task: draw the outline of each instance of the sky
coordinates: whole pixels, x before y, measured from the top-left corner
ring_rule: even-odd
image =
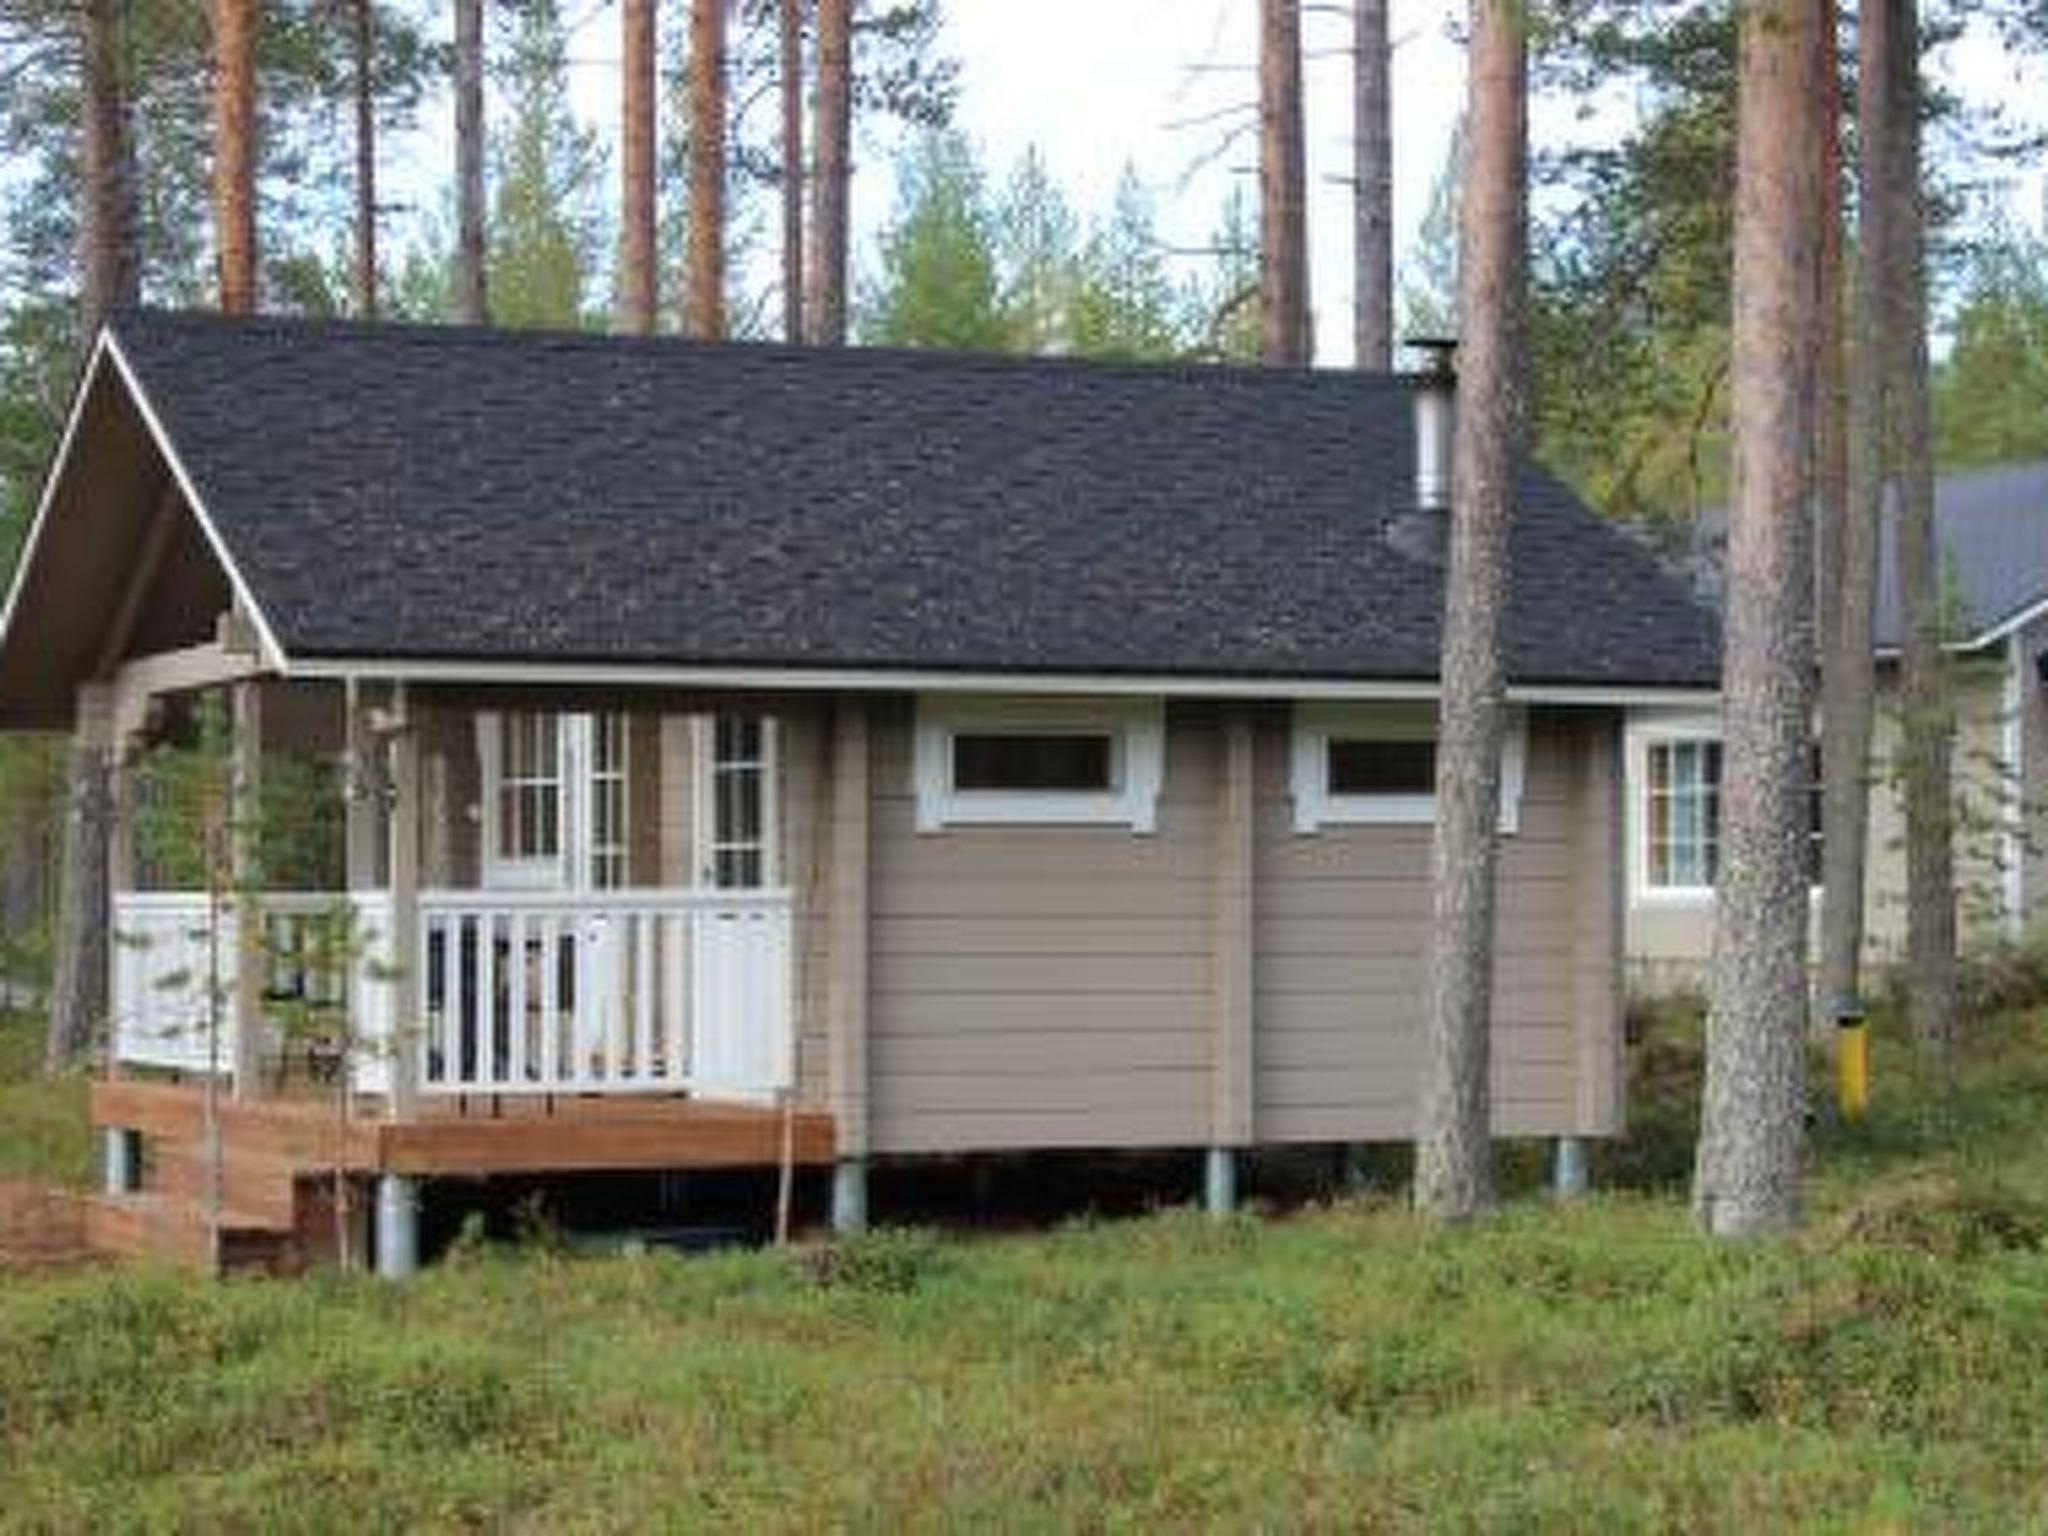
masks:
[[[944,0],[946,48],[962,63],[956,123],[973,138],[998,182],[1031,145],[1041,150],[1055,180],[1084,213],[1105,211],[1126,163],[1152,195],[1164,238],[1175,247],[1200,247],[1209,239],[1233,177],[1251,184],[1256,162],[1254,115],[1258,0]],[[1312,292],[1319,364],[1344,366],[1351,356],[1349,5],[1329,0],[1303,7]],[[1464,0],[1392,0],[1396,286],[1447,154],[1464,91],[1463,51],[1452,32]],[[2036,123],[2048,121],[2048,72],[2009,58],[1985,28],[1935,57],[1930,73],[1976,103],[2001,103]],[[576,109],[610,141],[617,129],[615,7],[606,0],[585,0],[574,48]],[[1586,103],[1539,99],[1530,127],[1539,148],[1609,138],[1628,120],[1632,102],[1620,90]],[[857,255],[872,259],[873,241],[896,202],[887,154],[870,149],[858,161],[854,197]],[[2003,198],[2011,220],[2040,230],[2044,176],[2033,168]],[[681,24],[682,3],[665,7]]]

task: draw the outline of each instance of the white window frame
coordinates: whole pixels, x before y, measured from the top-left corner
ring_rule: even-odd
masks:
[[[760,756],[754,766],[761,779],[760,882],[754,887],[719,886],[719,852],[744,845],[724,841],[718,822],[717,778],[721,766],[717,758],[717,715],[699,714],[690,717],[695,796],[694,807],[694,862],[699,886],[705,889],[778,889],[782,878],[781,821],[780,720],[772,714],[749,714],[760,724]]]
[[[480,778],[481,870],[484,890],[597,890],[595,832],[595,736],[599,717],[588,712],[538,711],[479,711],[475,717]],[[504,787],[503,722],[513,714],[553,714],[556,732],[557,855],[525,859],[507,855],[502,845],[501,803]],[[631,724],[621,716],[621,754],[616,776],[621,786],[619,840],[621,885],[629,884],[631,839]]]
[[[1650,760],[1652,748],[1689,743],[1722,743],[1722,722],[1717,714],[1675,713],[1633,716],[1626,729],[1627,831],[1629,884],[1633,900],[1643,905],[1696,906],[1712,904],[1716,889],[1711,885],[1652,885],[1650,878],[1649,830]]]
[[[1290,778],[1295,831],[1311,835],[1326,826],[1375,825],[1432,825],[1437,814],[1435,793],[1335,793],[1329,788],[1329,745],[1336,740],[1435,741],[1439,717],[1434,703],[1351,704],[1300,702],[1294,706]],[[1524,708],[1509,706],[1502,743],[1499,831],[1506,836],[1518,834],[1527,763],[1527,717]]]
[[[985,697],[925,694],[917,700],[913,751],[918,830],[927,834],[962,825],[1121,825],[1140,835],[1154,833],[1164,772],[1164,707],[1162,699]],[[961,790],[954,782],[955,737],[964,734],[1098,734],[1111,737],[1111,784],[1108,790]]]

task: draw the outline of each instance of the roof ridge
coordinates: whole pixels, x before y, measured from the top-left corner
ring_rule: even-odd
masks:
[[[704,341],[669,333],[645,335],[549,327],[523,328],[489,324],[273,314],[230,316],[206,309],[138,306],[118,310],[107,323],[117,336],[135,325],[249,334],[314,335],[335,341],[402,345],[548,347],[621,351],[697,350],[837,367],[892,365],[921,370],[951,369],[1001,374],[1050,373],[1224,382],[1253,388],[1365,388],[1394,391],[1411,389],[1416,375],[1398,372],[1363,372],[1349,368],[1280,366],[1223,360],[1110,358],[1064,354],[995,352],[954,348],[868,345],[823,346],[747,338]]]

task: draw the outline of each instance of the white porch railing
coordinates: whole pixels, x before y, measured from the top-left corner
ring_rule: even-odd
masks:
[[[119,892],[114,895],[110,990],[113,1044],[117,1059],[127,1063],[196,1072],[232,1073],[237,1039],[234,1000],[239,963],[240,899],[224,899],[217,910],[206,892],[173,892]],[[266,998],[333,1007],[347,1001],[355,962],[345,951],[337,957],[322,930],[346,898],[323,893],[269,893],[260,899],[265,925],[263,956]]]
[[[265,895],[267,992],[272,1006],[347,1001],[354,1083],[361,1092],[386,1092],[396,1056],[409,1051],[413,1080],[421,1094],[697,1092],[730,1098],[770,1098],[793,1083],[791,900],[786,892],[655,890],[575,894],[435,890],[421,893],[415,944],[394,946],[388,893]],[[113,971],[114,1050],[122,1062],[196,1072],[233,1070],[237,919],[232,903],[220,910],[217,939],[210,935],[210,904],[204,893],[117,893]],[[346,899],[355,911],[342,982],[331,954],[319,965],[315,925]],[[411,1031],[395,1031],[393,979],[408,970],[415,980],[421,1016]]]
[[[791,1083],[791,904],[787,892],[641,890],[585,894],[431,891],[420,896],[423,1028],[415,1082],[424,1094],[693,1091],[728,1097],[769,1097]]]

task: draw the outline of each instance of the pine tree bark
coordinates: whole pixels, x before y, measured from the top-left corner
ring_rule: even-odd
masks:
[[[1733,345],[1734,492],[1727,555],[1719,880],[1702,1115],[1693,1202],[1700,1225],[1715,1235],[1740,1236],[1789,1226],[1798,1219],[1803,1138],[1806,983],[1808,781],[1813,680],[1811,531],[1806,502],[1811,463],[1817,298],[1819,114],[1810,83],[1816,0],[1751,0],[1741,12]]]
[[[486,260],[484,151],[485,115],[483,84],[483,0],[454,0],[454,76],[457,188],[456,313],[463,323],[482,325],[488,321]]]
[[[782,273],[785,340],[793,344],[804,340],[804,11],[803,0],[779,0],[779,88],[781,115],[781,163]]]
[[[813,170],[809,267],[805,304],[809,339],[816,345],[844,345],[846,334],[851,166],[852,61],[851,0],[817,0],[817,80],[814,107],[815,160]]]
[[[689,209],[684,321],[685,334],[697,340],[718,340],[724,336],[726,115],[725,72],[726,0],[692,0],[689,66]]]
[[[106,865],[112,814],[106,745],[82,722],[69,756],[67,799],[61,824],[51,990],[45,1040],[48,1069],[60,1071],[83,1063],[105,1017],[110,915]],[[138,224],[127,84],[122,55],[122,0],[88,0],[81,11],[82,189],[79,246],[81,274],[79,313],[81,335],[88,343],[115,308],[135,302],[139,289]]]
[[[1387,0],[1356,0],[1354,27],[1354,365],[1361,370],[1387,371],[1392,357],[1392,244],[1391,49]]]
[[[213,31],[215,55],[215,111],[213,195],[219,304],[224,314],[252,314],[257,304],[257,265],[255,198],[255,51],[259,0],[213,0]]]
[[[139,293],[138,224],[129,96],[123,59],[123,0],[86,0],[81,12],[82,102],[80,257],[80,330],[88,343],[112,310],[135,303]]]
[[[361,318],[374,319],[379,309],[377,216],[375,38],[374,0],[354,0],[352,13],[353,97],[355,124],[355,196],[353,278],[355,310]]]
[[[1433,848],[1434,905],[1424,1073],[1416,1148],[1415,1198],[1418,1209],[1442,1221],[1469,1218],[1491,1202],[1489,1089],[1501,756],[1505,722],[1504,636],[1508,589],[1508,545],[1521,426],[1526,252],[1527,48],[1520,0],[1473,0],[1468,58],[1469,141],[1462,201],[1460,303],[1463,318],[1436,773],[1436,827]]]
[[[1882,190],[1895,149],[1882,83],[1890,29],[1881,4],[1872,4],[1859,16],[1859,239],[1854,281],[1854,369],[1845,366],[1849,348],[1841,306],[1839,193],[1825,193],[1832,212],[1824,229],[1823,264],[1835,261],[1834,309],[1822,313],[1822,430],[1817,434],[1822,542],[1819,585],[1822,641],[1823,862],[1820,998],[1825,1009],[1853,1005],[1860,996],[1866,909],[1870,768],[1875,699],[1875,614],[1885,431],[1885,297],[1893,285],[1891,210]],[[1822,144],[1832,166],[1838,166],[1839,129],[1824,132]],[[1828,414],[1846,409],[1845,431],[1836,437],[1827,429]],[[1837,101],[1831,86],[1823,110]]]
[[[650,334],[655,330],[658,305],[655,106],[656,92],[656,0],[622,0],[622,90],[621,155],[622,181],[619,320],[622,329],[633,334]]]
[[[82,689],[68,764],[69,793],[61,828],[61,862],[52,981],[46,1039],[46,1065],[53,1074],[85,1064],[107,1020],[111,919],[108,858],[112,829],[111,769],[104,688]]]
[[[1902,627],[1903,756],[1907,871],[1907,997],[1909,1024],[1917,1045],[1943,1058],[1953,1052],[1957,1025],[1957,935],[1951,755],[1955,724],[1943,650],[1943,619],[1934,520],[1935,484],[1929,378],[1925,199],[1921,152],[1918,0],[1883,0],[1891,14],[1888,81],[1889,115],[1896,126],[1898,151],[1887,167],[1897,246],[1896,277],[1890,294],[1891,387],[1898,470],[1898,586]]]
[[[1311,355],[1307,286],[1305,158],[1299,0],[1261,0],[1260,87],[1260,218],[1261,252],[1260,293],[1261,360],[1272,365],[1307,365]]]

